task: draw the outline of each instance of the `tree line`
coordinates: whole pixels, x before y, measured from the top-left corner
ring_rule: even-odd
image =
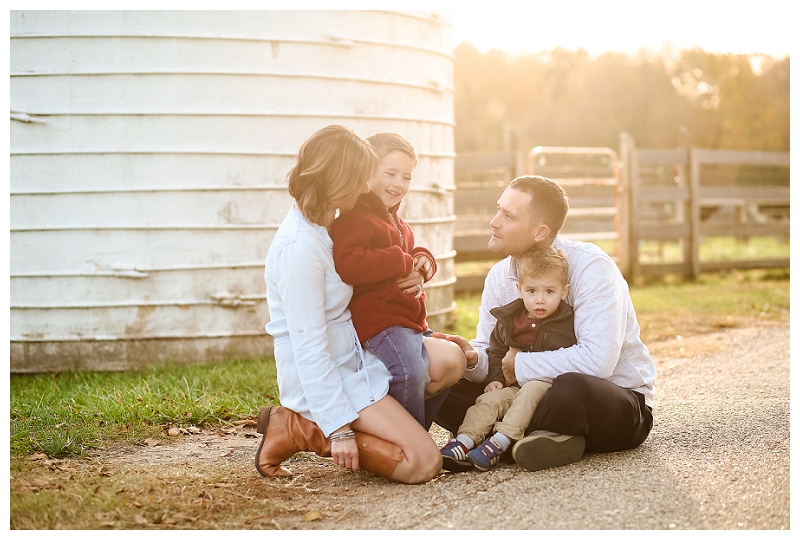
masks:
[[[683,50],[675,56],[642,51],[635,55],[608,53],[592,58],[583,48],[573,51],[559,48],[534,54],[510,55],[497,49],[482,53],[467,41],[455,47],[454,73],[455,93],[455,151],[487,151],[514,148],[524,151],[535,146],[597,146],[618,148],[620,132],[632,134],[639,147],[672,148],[684,144],[708,148],[778,151],[789,151],[790,121],[789,115],[790,87],[789,57],[778,59],[763,55],[714,54],[701,49]]]

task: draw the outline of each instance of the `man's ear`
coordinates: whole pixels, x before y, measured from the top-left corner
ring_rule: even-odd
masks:
[[[549,225],[541,224],[536,227],[534,236],[534,240],[538,243],[543,242],[548,236],[550,232]]]

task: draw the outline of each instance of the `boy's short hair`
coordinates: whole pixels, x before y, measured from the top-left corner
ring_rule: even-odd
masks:
[[[537,175],[526,175],[518,177],[511,181],[509,187],[529,194],[532,198],[528,212],[531,220],[537,219],[537,223],[531,225],[546,224],[550,229],[549,239],[552,241],[564,225],[569,208],[569,200],[562,186],[553,180]]]
[[[393,151],[399,151],[414,159],[418,162],[419,158],[412,144],[406,139],[400,135],[395,133],[378,133],[367,138],[380,159],[382,159],[389,153]]]
[[[562,280],[562,284],[566,285],[568,282],[568,274],[569,266],[567,257],[565,252],[551,246],[536,246],[526,252],[519,262],[518,271],[518,276],[521,282],[524,277],[534,277],[554,273]]]

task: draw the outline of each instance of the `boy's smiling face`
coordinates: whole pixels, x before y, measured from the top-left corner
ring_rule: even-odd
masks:
[[[417,164],[417,160],[401,151],[391,151],[385,155],[379,164],[376,171],[369,179],[369,187],[380,199],[386,208],[392,208],[402,200],[409,191],[413,173]]]

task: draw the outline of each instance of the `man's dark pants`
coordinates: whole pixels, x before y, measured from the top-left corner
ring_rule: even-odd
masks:
[[[535,411],[526,433],[536,430],[545,430],[568,435],[584,435],[587,452],[609,452],[630,449],[639,446],[647,437],[653,425],[652,411],[645,403],[643,394],[620,387],[604,379],[578,373],[566,373],[554,379],[551,388],[547,390]],[[485,384],[469,382],[463,379],[451,388],[433,419],[438,425],[455,434],[463,421],[467,410],[483,392]]]

